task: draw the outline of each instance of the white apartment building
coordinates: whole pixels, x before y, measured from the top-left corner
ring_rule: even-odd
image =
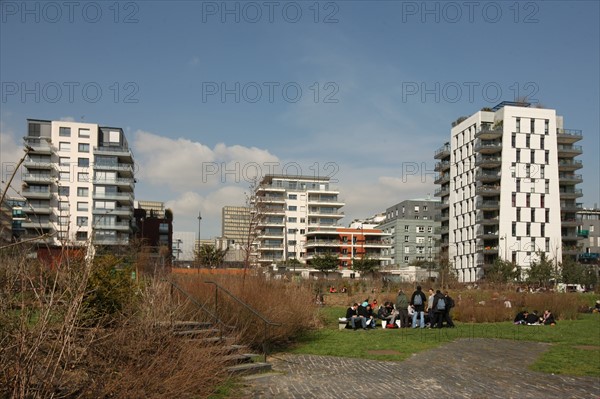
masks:
[[[537,254],[542,252],[555,262],[561,262],[563,255],[577,255],[577,230],[576,211],[582,207],[576,200],[583,195],[576,185],[582,182],[582,177],[574,172],[582,167],[581,162],[574,158],[582,153],[581,146],[572,144],[581,139],[581,131],[564,129],[562,117],[557,115],[554,109],[530,108],[528,103],[503,102],[492,109],[484,109],[468,117],[457,120],[451,130],[451,140],[435,152],[435,158],[440,160],[436,165],[438,189],[435,194],[441,198],[441,243],[458,274],[459,281],[472,282],[482,278],[486,269],[499,257],[512,262],[525,275],[532,262],[538,260]]]
[[[28,220],[22,223],[25,233],[24,239],[40,237],[39,243],[53,246],[85,244],[89,240],[98,245],[127,245],[132,232],[131,223],[133,216],[134,192],[134,161],[122,128],[104,127],[90,123],[28,119],[27,134],[24,138],[27,152],[24,167],[22,196],[27,199],[27,205],[24,209]]]
[[[344,217],[344,213],[339,210],[345,205],[338,197],[339,191],[330,185],[329,177],[266,175],[256,189],[257,209],[253,210],[260,212],[257,241],[258,263],[264,265],[296,259],[303,263],[306,263],[306,233],[310,231],[335,231],[339,226],[339,220]]]

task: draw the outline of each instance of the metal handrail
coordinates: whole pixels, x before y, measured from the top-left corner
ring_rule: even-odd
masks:
[[[216,315],[218,312],[218,293],[219,289],[224,292],[237,302],[243,306],[260,319],[264,322],[264,338],[263,345],[264,361],[267,361],[268,350],[267,337],[268,339],[269,326],[281,326],[281,323],[276,323],[271,321],[266,318],[256,310],[249,305],[244,302],[233,294],[228,290],[217,283],[213,281],[204,281],[204,283],[209,284],[213,284],[215,287],[215,319],[218,320]]]
[[[222,327],[222,328],[219,328],[220,339],[224,338],[223,337],[223,328],[234,329],[233,327],[227,325],[219,319],[217,315],[212,312],[196,299],[193,297],[176,283],[170,280],[165,279],[164,281],[168,282],[171,286],[172,289],[175,288],[191,301],[195,305],[205,312],[214,319],[216,323]]]

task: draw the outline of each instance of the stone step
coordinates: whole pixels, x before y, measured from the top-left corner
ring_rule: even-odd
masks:
[[[185,330],[181,330],[173,331],[173,335],[177,336],[192,337],[198,337],[203,336],[205,337],[217,335],[219,334],[220,330],[218,329],[208,328],[210,329],[199,329]]]
[[[252,353],[230,353],[232,354],[225,355],[222,357],[226,362],[231,363],[247,363],[252,361],[252,359],[259,358],[261,355],[256,354]]]
[[[268,363],[259,362],[253,363],[245,363],[227,367],[227,371],[232,375],[245,375],[256,374],[264,372],[272,371],[272,365]]]

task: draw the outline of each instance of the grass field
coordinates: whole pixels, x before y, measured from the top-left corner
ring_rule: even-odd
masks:
[[[557,374],[600,376],[600,314],[582,314],[580,319],[559,321],[556,326],[517,326],[509,322],[491,323],[457,323],[454,329],[378,329],[366,331],[338,330],[337,318],[345,314],[345,307],[323,307],[320,312],[326,327],[306,334],[301,337],[298,344],[289,350],[293,353],[324,355],[381,360],[400,361],[406,359],[414,353],[437,347],[457,339],[489,338],[552,343],[551,347],[530,367],[534,370]]]

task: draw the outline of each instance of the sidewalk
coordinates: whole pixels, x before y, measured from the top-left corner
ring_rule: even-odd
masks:
[[[530,342],[488,339],[460,339],[443,346],[417,354],[402,362],[392,362],[308,355],[283,355],[280,360],[272,358],[274,369],[281,373],[247,380],[248,385],[242,397],[247,398],[346,398],[350,399],[399,398],[541,398],[600,398],[600,379],[593,377],[575,377],[545,374],[528,370],[527,366],[548,348],[549,344]]]

